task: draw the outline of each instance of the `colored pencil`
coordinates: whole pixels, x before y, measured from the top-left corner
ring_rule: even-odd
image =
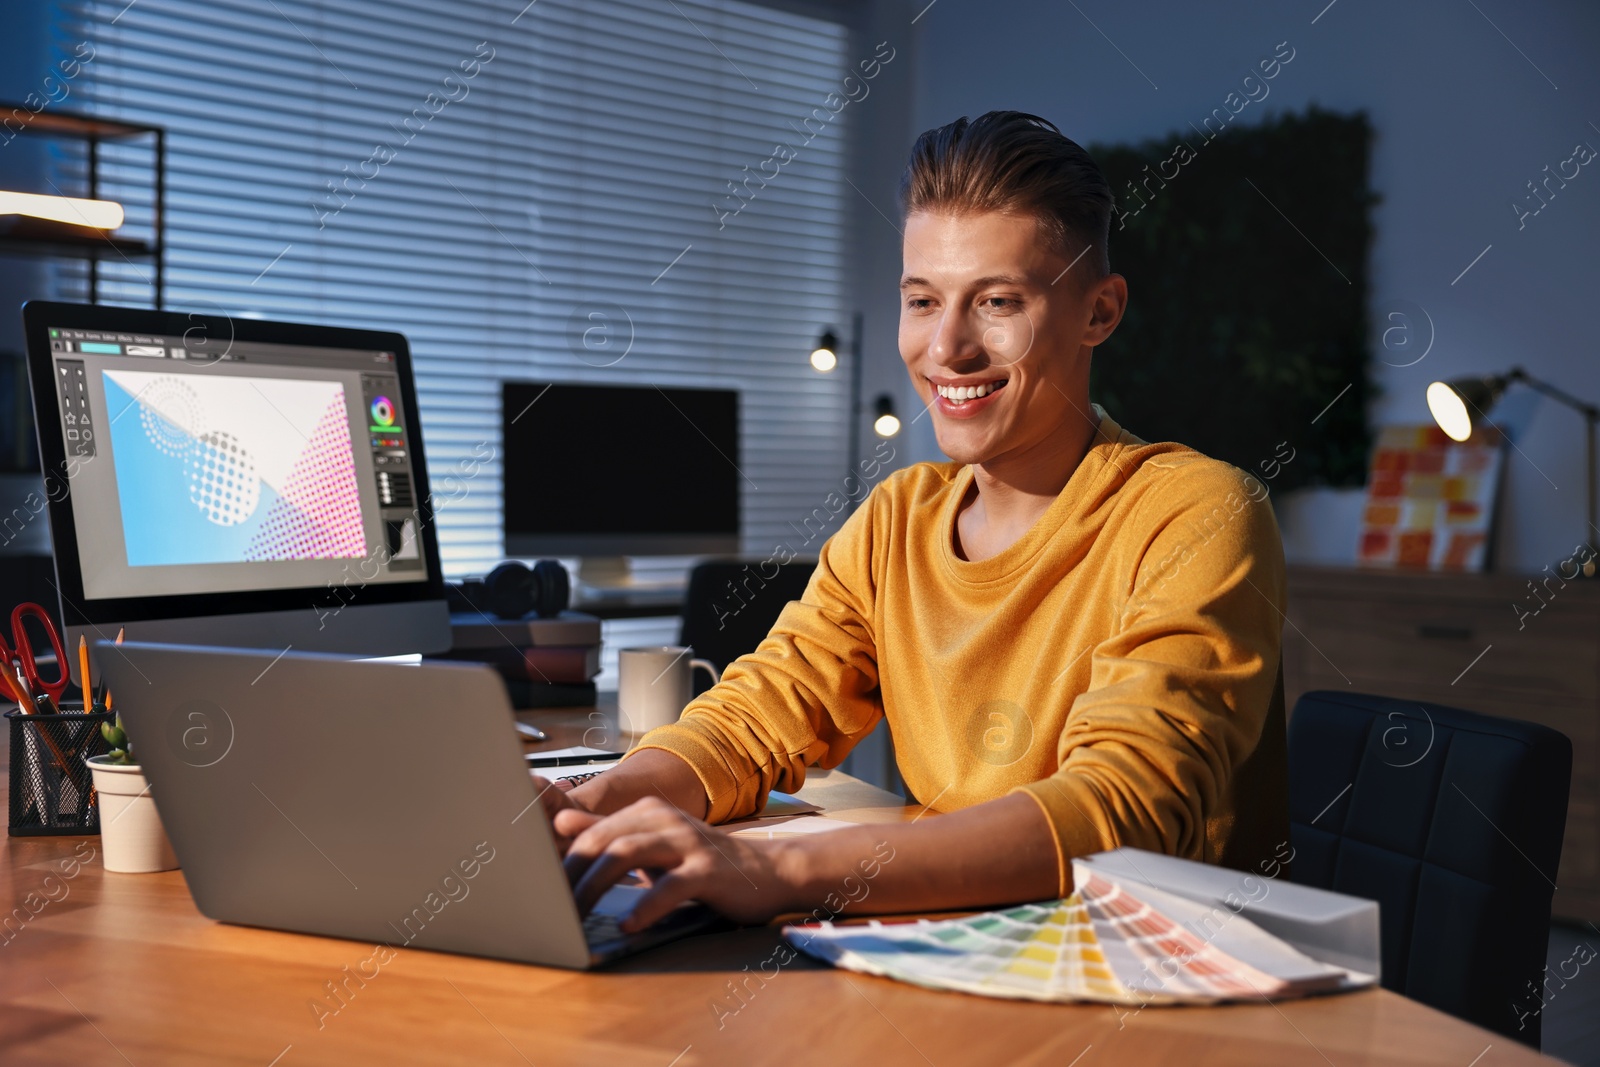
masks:
[[[87,713],[92,710],[92,686],[89,657],[87,647],[86,636],[80,634],[80,642],[78,647],[81,687],[83,694],[84,706],[83,710]]]

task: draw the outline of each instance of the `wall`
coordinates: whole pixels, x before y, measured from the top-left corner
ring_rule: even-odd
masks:
[[[874,398],[888,392],[904,425],[910,423],[920,408],[898,354],[899,280],[903,268],[897,186],[918,127],[913,127],[918,65],[917,46],[920,27],[912,21],[927,0],[879,0],[861,6],[862,20],[857,29],[861,55],[870,55],[880,41],[895,49],[895,59],[873,83],[873,95],[863,103],[853,135],[855,200],[853,269],[846,286],[863,316],[863,382],[860,421],[861,455],[870,455],[879,440],[872,431]],[[912,461],[902,436],[893,442],[897,455],[893,467]]]
[[[1520,9],[1506,0],[1298,1],[1290,4],[1245,0],[1198,5],[1171,0],[1063,4],[1056,0],[940,0],[921,19],[914,121],[918,130],[999,107],[1031,111],[1052,119],[1080,143],[1139,140],[1198,125],[1278,42],[1288,41],[1296,56],[1269,85],[1270,96],[1246,108],[1234,122],[1257,122],[1266,109],[1366,109],[1377,131],[1371,178],[1378,193],[1371,310],[1375,321],[1411,302],[1419,353],[1432,324],[1432,348],[1412,366],[1413,355],[1377,347],[1375,424],[1426,422],[1425,389],[1433,379],[1499,371],[1516,364],[1584,398],[1600,402],[1600,362],[1588,323],[1596,284],[1594,242],[1600,234],[1600,166],[1584,166],[1539,214],[1519,220],[1510,205],[1583,142],[1600,149],[1599,73],[1593,59],[1600,36],[1600,6],[1569,0]],[[1569,554],[1584,530],[1582,420],[1546,400],[1531,415],[1508,461],[1498,533],[1498,569],[1531,571]],[[1359,493],[1312,492],[1279,504],[1288,550],[1293,558],[1330,562],[1353,560]],[[1306,263],[1261,265],[1263,270],[1307,269],[1308,284],[1324,284],[1328,274],[1309,249]],[[913,436],[917,458],[940,458],[924,419]],[[1146,436],[1160,436],[1159,427],[1132,427]],[[1255,195],[1240,177],[1240,195]]]
[[[7,9],[6,33],[0,35],[0,104],[22,104],[30,93],[41,92],[45,76],[54,73],[49,45],[48,8],[42,4],[16,4]],[[34,258],[0,255],[0,352],[23,352],[23,332],[19,309],[24,300],[49,296],[50,270],[45,261]],[[0,144],[0,189],[40,192],[50,191],[44,180],[45,140],[22,135]],[[0,516],[12,516],[19,507],[28,515],[34,510],[26,504],[31,494],[42,492],[42,481],[37,475],[0,473]],[[30,522],[0,541],[0,555],[36,556],[49,553],[48,528],[45,522]]]
[[[6,32],[0,36],[0,103],[19,105],[32,93],[42,93],[43,79],[54,73],[49,45],[48,5],[26,4],[7,11]],[[46,295],[47,276],[44,264],[38,259],[0,255],[0,350],[21,351],[23,340],[20,315],[17,310],[25,299]],[[0,188],[39,192],[50,191],[44,181],[44,139],[23,135],[0,144]]]

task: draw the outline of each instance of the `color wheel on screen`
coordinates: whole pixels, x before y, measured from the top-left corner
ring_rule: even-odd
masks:
[[[387,396],[379,396],[371,402],[370,411],[374,426],[388,427],[393,425],[395,420],[395,409],[392,401]]]

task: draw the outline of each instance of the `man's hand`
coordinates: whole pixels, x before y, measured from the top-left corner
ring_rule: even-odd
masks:
[[[599,814],[612,814],[645,797],[663,798],[692,816],[704,818],[709,809],[705,788],[689,764],[673,753],[655,748],[643,748],[631,752],[615,766],[591,777],[580,785],[571,788],[569,804],[561,803],[561,797],[553,797],[557,807],[547,809],[551,815],[569,806]]]
[[[553,782],[537,775],[532,776],[535,792],[554,831],[559,852],[565,856],[571,841],[556,824],[556,815],[566,810],[602,815],[612,814],[643,798],[665,799],[694,816],[704,816],[709,808],[703,785],[690,766],[675,754],[657,749],[646,749],[632,753],[616,765],[578,785],[567,779]]]
[[[570,842],[564,863],[580,912],[586,915],[607,889],[633,870],[642,871],[651,886],[620,925],[627,933],[645,928],[685,900],[699,900],[735,922],[760,923],[785,913],[808,912],[823,918],[842,914],[946,911],[1052,899],[1059,895],[1057,849],[1050,823],[1032,797],[1018,793],[937,817],[892,824],[870,824],[777,840],[740,837],[688,815],[659,795],[644,797],[607,816],[574,806],[562,806],[552,819],[556,833]]]
[[[730,919],[746,924],[763,922],[792,907],[798,879],[779,869],[792,851],[781,842],[747,841],[689,816],[660,797],[646,797],[606,817],[571,806],[558,809],[551,819],[558,835],[570,842],[564,864],[581,914],[587,914],[605,892],[633,869],[644,872],[651,887],[620,925],[626,933],[644,929],[686,900],[699,900]]]
[[[554,826],[557,813],[564,810],[587,812],[586,808],[571,795],[572,785],[571,781],[566,779],[551,781],[533,774],[532,781],[547,820]],[[556,830],[556,843],[560,854],[565,855],[571,843],[569,839],[561,836]]]

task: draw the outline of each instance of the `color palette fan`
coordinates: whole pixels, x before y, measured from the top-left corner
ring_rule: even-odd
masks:
[[[1359,988],[1375,983],[1375,977],[1311,958],[1227,907],[1211,906],[1111,875],[1075,861],[1076,892],[1068,898],[956,919],[858,925],[819,924],[787,927],[784,936],[800,950],[843,968],[893,978],[922,986],[1004,998],[1062,1002],[1085,1001],[1145,1005],[1276,999]]]

